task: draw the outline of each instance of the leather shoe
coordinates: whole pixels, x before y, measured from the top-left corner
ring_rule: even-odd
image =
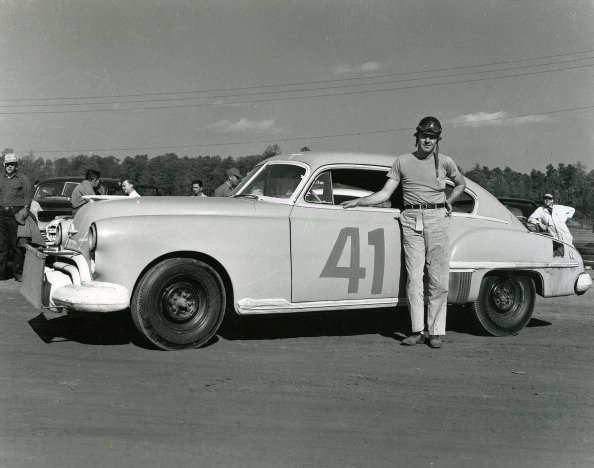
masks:
[[[429,340],[429,346],[434,349],[437,349],[442,347],[442,342],[439,335],[430,335]]]
[[[418,334],[414,334],[407,337],[403,339],[401,343],[402,345],[411,346],[424,343],[425,339],[425,338],[424,334],[420,333]]]

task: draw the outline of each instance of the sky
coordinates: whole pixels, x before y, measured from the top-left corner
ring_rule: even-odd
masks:
[[[32,151],[36,157],[55,159],[81,154],[124,157],[139,154],[215,155],[237,157],[261,153],[269,145],[278,144],[283,153],[295,153],[305,146],[312,150],[401,154],[414,150],[414,126],[426,115],[434,115],[445,125],[439,151],[452,157],[465,171],[477,164],[526,172],[552,165],[582,162],[588,170],[594,169],[594,94],[591,83],[594,76],[594,2],[590,0],[532,0],[364,1],[330,0],[106,1],[0,0],[0,145],[23,156]]]

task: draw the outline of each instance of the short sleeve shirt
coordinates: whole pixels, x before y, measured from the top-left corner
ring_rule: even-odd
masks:
[[[430,156],[425,159],[420,159],[416,157],[411,153],[398,156],[387,176],[398,183],[402,184],[403,192],[404,205],[443,203],[446,201],[445,189],[446,185],[446,178],[456,177],[460,173],[454,161],[448,156],[439,153],[438,164],[438,177],[436,177],[434,155]]]

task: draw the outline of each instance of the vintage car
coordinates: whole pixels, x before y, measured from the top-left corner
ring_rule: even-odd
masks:
[[[73,220],[61,222],[57,235],[58,251],[41,253],[28,249],[22,292],[35,306],[91,312],[127,311],[141,334],[162,349],[195,348],[207,342],[216,332],[226,312],[242,314],[270,314],[406,306],[405,282],[399,221],[402,197],[398,190],[384,206],[343,209],[338,202],[381,189],[395,157],[386,155],[308,152],[303,154],[274,156],[255,166],[229,198],[175,197],[104,201],[83,207]],[[474,314],[487,332],[497,336],[516,334],[528,323],[534,310],[535,293],[545,297],[582,294],[590,288],[592,282],[575,247],[529,231],[496,198],[470,180],[462,197],[456,202],[450,222],[451,246],[449,303],[470,305]]]

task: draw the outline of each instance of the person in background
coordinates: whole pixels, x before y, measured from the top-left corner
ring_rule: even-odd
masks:
[[[238,185],[242,178],[242,176],[238,169],[233,167],[226,170],[227,179],[215,190],[214,195],[216,197],[228,197],[236,186]]]
[[[574,215],[575,209],[567,206],[555,204],[553,195],[549,193],[544,193],[542,200],[543,206],[539,207],[532,213],[528,219],[528,223],[533,224],[538,226],[542,232],[546,232],[553,237],[568,243],[572,244],[573,238],[565,222]]]
[[[192,182],[191,191],[191,197],[208,197],[204,194],[203,189],[203,182],[200,180],[195,180]]]
[[[8,252],[12,251],[14,256],[12,273],[16,281],[21,281],[23,265],[23,252],[18,246],[18,224],[15,216],[23,209],[23,215],[28,215],[29,208],[33,194],[29,178],[18,171],[18,161],[14,153],[7,153],[4,157],[4,163],[5,171],[0,181],[0,279],[7,279],[7,260]]]
[[[134,182],[128,179],[122,181],[122,188],[124,192],[124,193],[130,197],[141,197],[141,196],[135,189]]]
[[[438,143],[441,139],[442,127],[438,119],[434,117],[425,117],[419,122],[414,135],[416,139],[416,151],[397,157],[391,169],[387,174],[388,178],[382,190],[371,195],[341,203],[344,208],[360,206],[374,206],[388,201],[398,186],[402,183],[404,210],[399,219],[401,223],[407,275],[407,296],[413,334],[402,340],[402,345],[413,345],[423,343],[427,337],[423,334],[425,324],[424,307],[424,277],[426,269],[428,288],[427,325],[429,336],[428,344],[432,348],[442,348],[441,338],[445,333],[449,279],[449,227],[453,202],[464,192],[465,180],[451,157],[439,153]],[[455,186],[448,197],[445,192],[447,177]]]
[[[75,216],[79,209],[84,205],[93,201],[87,199],[81,198],[85,195],[96,195],[96,190],[101,183],[100,172],[92,169],[88,169],[85,174],[85,179],[75,187],[72,193],[70,202],[73,209],[72,215]]]

